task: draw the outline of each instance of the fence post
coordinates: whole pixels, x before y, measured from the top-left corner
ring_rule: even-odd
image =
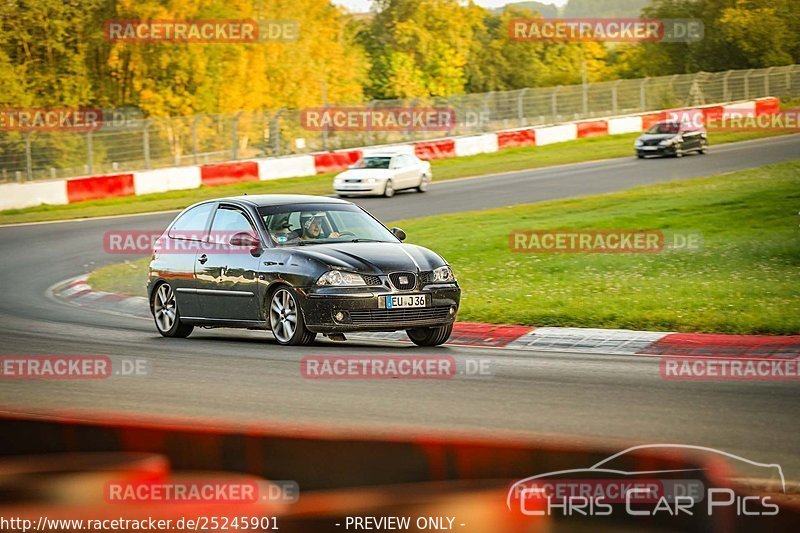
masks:
[[[622,79],[615,81],[612,87],[612,109],[613,113],[616,113],[618,109],[618,88],[619,84],[623,81]]]
[[[280,142],[280,122],[279,120],[282,113],[287,109],[282,107],[275,114],[272,120],[272,128],[273,130],[271,134],[273,138],[273,152],[275,156],[280,156],[281,151]]]
[[[745,100],[749,98],[749,78],[753,71],[753,69],[749,69],[744,78],[744,98]]]
[[[32,172],[32,162],[31,137],[33,132],[28,132],[25,137],[26,162],[26,166],[27,180],[30,181],[33,179]]]
[[[365,144],[369,146],[372,141],[372,122],[370,119],[369,125],[366,129],[365,134]],[[377,101],[373,99],[368,103],[367,108],[367,116],[372,118],[374,107],[376,102]]]
[[[328,128],[327,123],[323,126],[322,134],[323,148],[324,151],[328,151]],[[331,105],[325,104],[323,108],[323,116],[327,116],[327,110]]]
[[[764,83],[764,95],[762,96],[766,97],[770,96],[770,82],[769,78],[771,74],[775,67],[768,67],[766,73],[765,72]]]
[[[519,126],[523,127],[527,124],[524,115],[524,95],[529,89],[524,87],[519,93],[518,100],[517,105],[518,103],[518,114]]]
[[[646,82],[650,78],[646,77],[641,80],[640,87],[640,111],[647,111],[646,86]]]
[[[93,143],[92,130],[88,130],[86,135],[87,145],[87,152],[88,174],[94,174],[93,167]]]
[[[232,132],[233,140],[232,155],[233,161],[238,160],[238,124],[240,117],[244,111],[240,111],[233,117]]]
[[[724,74],[723,79],[723,101],[730,101],[730,92],[728,80],[729,76],[734,72],[730,70]]]
[[[198,154],[198,147],[197,126],[199,122],[204,116],[203,114],[199,114],[194,118],[192,125],[192,131],[193,153],[193,161],[195,165],[199,163]]]
[[[561,87],[560,85],[555,87],[551,95],[551,108],[553,119],[557,119],[558,114],[557,95]]]
[[[143,151],[145,166],[145,170],[150,170],[150,153],[149,130],[150,126],[152,123],[152,119],[143,121]]]

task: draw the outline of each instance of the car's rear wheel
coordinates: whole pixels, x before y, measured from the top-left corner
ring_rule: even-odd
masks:
[[[383,194],[383,196],[389,198],[395,195],[395,189],[394,189],[392,180],[390,179],[386,182]]]
[[[411,341],[420,346],[436,346],[445,343],[449,338],[452,332],[453,327],[452,323],[445,326],[422,328],[415,328],[406,330],[406,332]]]
[[[155,322],[158,332],[165,337],[184,338],[189,336],[194,328],[192,325],[185,324],[181,320],[174,291],[168,283],[164,282],[157,286],[152,295],[152,299],[151,303]]]
[[[431,179],[429,175],[425,174],[422,174],[418,188],[417,186],[417,191],[421,193],[426,192]]]
[[[317,333],[309,331],[305,325],[302,312],[295,296],[288,287],[279,287],[271,296],[268,312],[270,328],[277,342],[283,345],[308,345],[314,342]]]

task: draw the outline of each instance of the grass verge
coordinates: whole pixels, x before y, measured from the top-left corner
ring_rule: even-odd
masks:
[[[243,194],[263,194],[296,193],[323,195],[332,193],[332,180],[335,172],[315,176],[259,182],[250,182],[214,187],[202,187],[195,189],[90,201],[66,205],[45,205],[28,208],[0,211],[0,224],[8,224],[131,214],[181,209],[193,203],[206,199]],[[433,172],[435,181],[497,173],[533,169],[557,165],[620,157],[632,156],[634,139],[640,134],[626,134],[579,140],[538,147],[524,147],[507,149],[496,153],[433,161]],[[716,133],[711,139],[712,145],[760,138],[780,134],[775,132]]]
[[[459,320],[534,325],[640,329],[739,334],[799,334],[800,326],[800,241],[797,212],[800,201],[800,160],[736,173],[637,188],[627,191],[596,196],[394,222],[407,230],[410,242],[429,247],[446,257],[454,268],[464,292]],[[507,239],[512,230],[555,229],[641,229],[702,231],[704,244],[701,252],[650,254],[512,254]],[[90,281],[97,289],[143,295],[148,259],[105,267],[93,273]]]

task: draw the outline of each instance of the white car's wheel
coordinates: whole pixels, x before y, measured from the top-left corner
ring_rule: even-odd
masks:
[[[426,192],[430,183],[431,179],[429,175],[425,173],[424,172],[421,176],[420,183],[416,190],[419,192]]]
[[[390,179],[386,182],[383,194],[386,198],[389,198],[395,195],[395,190],[393,186],[393,183],[391,179]]]

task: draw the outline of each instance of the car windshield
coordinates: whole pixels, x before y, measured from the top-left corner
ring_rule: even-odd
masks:
[[[388,169],[390,165],[391,157],[364,157],[353,167],[359,169]]]
[[[261,207],[259,211],[272,242],[277,246],[299,246],[311,244],[351,242],[399,242],[395,236],[374,218],[355,205],[349,204],[340,204],[323,203],[319,204],[295,204],[279,206]]]
[[[674,134],[680,132],[680,123],[666,122],[656,124],[650,128],[647,132],[649,134]]]

